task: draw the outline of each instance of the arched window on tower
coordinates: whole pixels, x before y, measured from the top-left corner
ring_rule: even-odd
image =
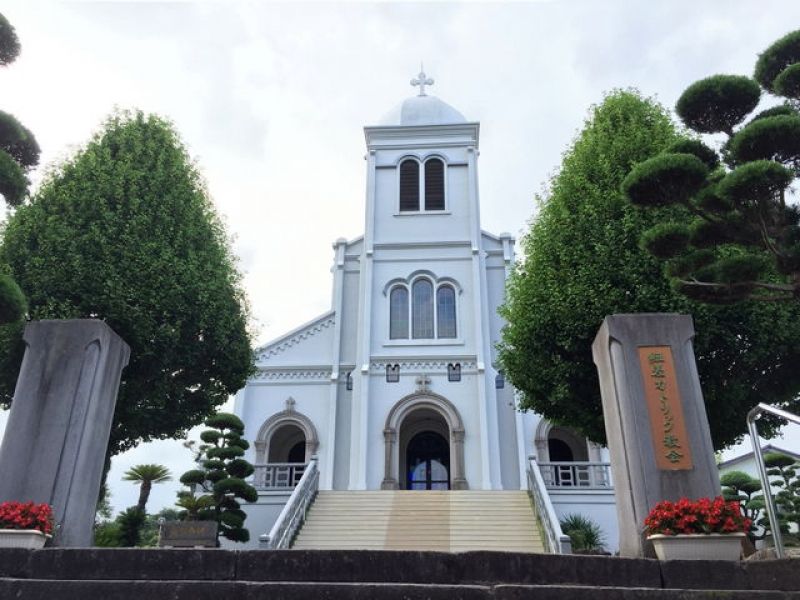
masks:
[[[406,287],[402,286],[396,286],[391,290],[390,297],[390,339],[408,339],[408,315],[409,311],[408,302],[408,291]]]
[[[457,334],[456,327],[456,315],[455,292],[454,288],[449,285],[441,285],[437,291],[437,326],[439,338],[455,338]]]
[[[425,339],[434,337],[434,317],[433,294],[433,284],[427,279],[422,278],[415,281],[412,287],[412,337],[416,339]]]
[[[425,193],[425,211],[445,210],[444,162],[437,158],[431,158],[426,161],[424,165],[425,169],[424,177]]]
[[[415,159],[406,159],[400,165],[400,211],[420,211],[420,165]]]

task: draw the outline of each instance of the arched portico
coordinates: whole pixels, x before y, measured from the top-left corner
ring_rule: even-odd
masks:
[[[461,490],[469,488],[465,479],[464,452],[464,429],[463,422],[455,406],[445,398],[431,392],[419,392],[404,397],[393,406],[387,417],[384,430],[385,454],[385,474],[381,485],[381,489],[399,489],[401,485],[400,469],[404,460],[405,447],[400,448],[426,427],[436,430],[441,426],[450,446],[450,483],[453,490]],[[408,431],[404,431],[404,424],[408,425]],[[430,427],[423,424],[427,421],[431,423]]]
[[[572,428],[554,424],[545,419],[541,419],[537,426],[534,441],[537,458],[540,463],[554,462],[599,461],[599,447],[591,443]]]
[[[305,444],[304,462],[308,462],[316,452],[319,445],[318,435],[312,421],[305,415],[294,409],[294,400],[290,398],[286,404],[286,409],[269,417],[260,428],[255,441],[256,458],[255,464],[265,464],[269,462],[289,462],[285,460],[271,460],[271,458],[284,450],[287,454],[296,444],[298,440],[304,440]],[[274,444],[279,444],[287,448],[277,449]]]

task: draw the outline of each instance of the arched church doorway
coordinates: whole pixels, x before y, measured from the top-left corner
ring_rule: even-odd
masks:
[[[569,444],[557,438],[548,438],[548,447],[549,457],[551,462],[570,462],[574,461],[574,454]]]
[[[588,441],[575,430],[569,427],[558,425],[554,425],[543,419],[537,427],[535,441],[538,462],[546,485],[550,487],[561,487],[584,486],[589,485],[595,476],[591,465],[586,464],[592,457],[597,462],[598,458],[591,456],[592,447]]]
[[[263,489],[290,489],[297,485],[311,457],[316,453],[319,443],[315,427],[309,418],[295,410],[295,401],[289,397],[286,402],[286,409],[269,417],[260,428],[255,441],[254,486]]]
[[[445,490],[450,489],[450,481],[449,474],[450,470],[449,447],[445,438],[434,432],[422,432],[415,435],[408,444],[406,455],[407,475],[406,488],[410,490]]]
[[[551,462],[563,462],[584,461],[588,461],[588,444],[586,439],[581,436],[574,430],[570,428],[562,426],[554,426],[549,431],[547,437],[549,460]]]
[[[259,430],[255,440],[255,464],[260,465],[274,463],[307,463],[316,452],[319,445],[316,429],[309,418],[295,409],[295,401],[289,397],[286,402],[286,410],[276,413],[266,420]]]
[[[455,407],[446,399],[430,392],[411,394],[399,401],[389,412],[384,430],[385,450],[385,474],[381,489],[412,489],[416,490],[447,489],[467,489],[467,482],[464,476],[464,434],[463,423]]]
[[[276,429],[269,440],[268,453],[268,463],[302,463],[306,462],[306,439],[303,430],[293,423],[286,423]]]

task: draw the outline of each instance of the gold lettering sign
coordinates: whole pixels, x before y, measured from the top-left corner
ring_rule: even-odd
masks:
[[[671,346],[648,346],[639,348],[639,358],[650,422],[657,465],[661,470],[687,470],[693,467],[688,437],[686,431],[681,399],[676,378]]]

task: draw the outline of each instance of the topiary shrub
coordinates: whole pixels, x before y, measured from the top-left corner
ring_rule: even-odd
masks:
[[[620,189],[634,206],[684,208],[671,219],[691,228],[688,244],[666,234],[677,232],[677,224],[665,222],[660,231],[648,231],[641,244],[657,258],[667,261],[667,272],[672,278],[672,287],[689,298],[709,303],[726,304],[749,299],[768,301],[800,300],[800,225],[798,221],[794,188],[800,175],[800,29],[776,41],[759,56],[753,79],[738,75],[714,75],[691,84],[678,99],[676,111],[686,126],[699,134],[726,134],[718,153],[698,140],[677,142],[663,152],[631,168]],[[785,103],[748,116],[757,108],[762,91],[783,97]],[[693,268],[686,256],[703,249],[714,251],[714,263]],[[694,163],[680,156],[691,157],[705,165],[705,173]]]
[[[22,204],[27,194],[29,182],[27,172],[38,163],[40,151],[39,147],[32,133],[19,122],[13,115],[0,111],[0,196],[8,207],[16,207]],[[0,264],[0,329],[5,329],[0,335],[0,340],[18,328],[4,328],[3,325],[20,323],[27,311],[27,304],[21,289],[8,274],[4,273],[5,268]],[[14,28],[4,16],[0,13],[0,66],[6,66],[16,59],[20,51],[20,44]],[[0,367],[13,367],[13,360],[9,365],[8,354],[0,350]]]
[[[196,461],[199,467],[188,471],[179,479],[192,490],[179,492],[178,506],[184,509],[180,516],[187,520],[215,520],[219,524],[218,535],[235,542],[247,542],[250,538],[248,530],[243,526],[246,516],[239,501],[254,502],[258,499],[257,490],[244,480],[253,473],[254,467],[242,457],[250,444],[244,438],[244,423],[236,416],[229,413],[218,413],[206,419],[205,424],[211,428],[200,433],[202,442]]]

